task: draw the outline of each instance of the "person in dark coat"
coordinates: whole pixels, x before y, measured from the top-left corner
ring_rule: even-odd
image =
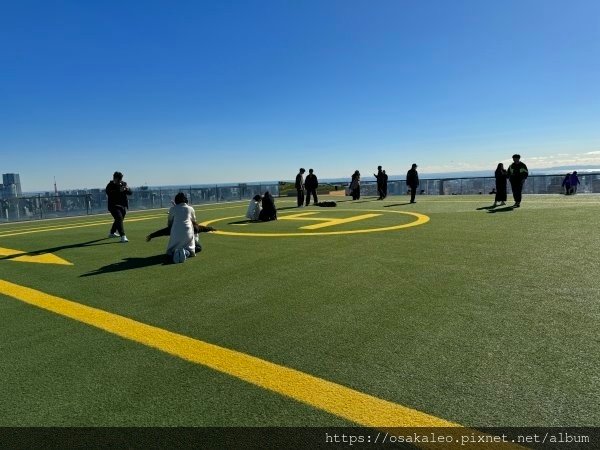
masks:
[[[305,173],[305,169],[304,168],[300,168],[299,172],[296,177],[295,183],[295,187],[297,191],[297,205],[298,207],[302,207],[304,205],[305,187],[304,179],[303,174]]]
[[[577,193],[578,186],[580,183],[580,181],[577,174],[577,171],[574,171],[570,176],[570,186],[571,194],[573,194],[573,195]]]
[[[513,206],[516,208],[520,207],[520,205],[522,198],[522,191],[524,183],[528,176],[528,171],[527,167],[524,163],[520,161],[520,155],[516,153],[513,157],[513,163],[509,166],[508,171],[508,175],[512,190],[515,203]]]
[[[123,173],[116,171],[113,175],[113,179],[108,183],[105,190],[108,198],[108,209],[114,219],[114,220],[109,233],[109,237],[120,237],[121,243],[124,243],[128,242],[124,228],[124,220],[128,207],[128,197],[132,194],[131,190],[123,180]]]
[[[571,191],[571,173],[567,173],[567,174],[563,180],[562,185],[562,186],[565,190],[565,195],[570,195]]]
[[[309,206],[310,202],[311,194],[313,198],[314,204],[318,203],[317,191],[318,185],[318,180],[312,168],[309,169],[309,173],[306,177],[305,181],[306,197],[306,206]]]
[[[382,187],[383,197],[384,199],[387,197],[388,187],[388,175],[387,175],[385,170],[383,170],[383,176]]]
[[[407,172],[406,181],[407,186],[410,188],[411,196],[410,203],[416,203],[415,198],[418,186],[419,186],[419,180],[417,168],[417,164],[413,163],[410,170]]]
[[[378,200],[383,200],[384,196],[384,173],[382,170],[382,166],[378,166],[377,169],[378,169],[377,174],[374,174],[375,179],[376,177],[377,183],[377,188],[378,196],[379,194]]]
[[[262,199],[262,209],[259,215],[259,220],[266,221],[277,220],[277,214],[274,199],[268,190],[266,191]]]
[[[359,200],[360,198],[360,173],[357,169],[352,176],[350,185],[349,187],[351,195],[353,200]]]
[[[495,172],[495,198],[493,206],[497,206],[498,201],[501,206],[506,205],[507,195],[507,172],[504,168],[503,163],[499,163]]]

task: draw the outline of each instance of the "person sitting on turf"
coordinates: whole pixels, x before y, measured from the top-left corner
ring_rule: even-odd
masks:
[[[246,215],[246,219],[247,218],[252,221],[258,221],[260,216],[261,208],[261,203],[262,199],[260,195],[255,195],[250,201]]]
[[[182,263],[189,257],[195,256],[196,252],[202,250],[195,232],[198,226],[196,222],[195,210],[187,204],[187,197],[182,193],[178,193],[175,197],[175,205],[169,209],[168,226],[164,229],[158,231],[147,236],[146,240],[149,241],[154,237],[169,233],[170,239],[167,248],[166,254],[173,258],[173,262],[178,263]]]
[[[259,214],[259,220],[266,221],[277,220],[277,213],[274,200],[271,194],[267,191],[264,195],[262,201],[262,209]]]
[[[198,236],[199,233],[211,232],[218,231],[214,228],[201,225],[193,221],[194,236],[195,244],[195,253],[199,253],[202,249]],[[171,228],[172,227],[168,226],[164,228],[151,233],[146,236],[146,241],[149,242],[154,238],[164,236],[170,236]]]

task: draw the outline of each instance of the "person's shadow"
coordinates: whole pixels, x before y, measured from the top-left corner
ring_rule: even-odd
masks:
[[[512,206],[505,206],[507,207],[489,209],[488,212],[489,213],[509,212],[514,211],[515,208]]]
[[[58,251],[69,249],[111,244],[118,243],[118,240],[108,241],[109,238],[101,238],[90,241],[85,242],[54,247],[32,251],[5,256],[0,258],[0,260],[6,259],[10,259],[18,257],[27,256],[34,256],[51,253],[60,252]]]
[[[400,206],[409,205],[412,203],[408,202],[404,202],[406,203],[400,203],[388,205],[384,205],[383,207],[387,207],[385,208]]]
[[[498,207],[494,205],[491,205],[489,206],[480,207],[476,209],[477,211],[486,210],[490,211],[495,209]]]
[[[132,257],[124,258],[122,261],[106,265],[90,272],[80,275],[80,277],[86,277],[110,273],[136,269],[157,265],[167,265],[171,263],[167,255],[162,254],[146,257]]]

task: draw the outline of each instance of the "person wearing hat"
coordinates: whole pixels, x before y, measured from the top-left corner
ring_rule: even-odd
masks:
[[[517,208],[521,206],[520,205],[522,198],[522,191],[524,183],[528,176],[528,171],[527,167],[524,163],[520,161],[520,154],[515,154],[512,156],[513,162],[508,169],[508,177],[511,185],[513,196],[515,203],[513,207]]]
[[[301,208],[304,204],[304,198],[305,194],[304,193],[305,187],[303,174],[305,173],[305,169],[304,168],[300,168],[299,172],[296,177],[295,183],[295,187],[297,191],[297,206]]]
[[[417,169],[418,165],[413,163],[410,170],[407,172],[406,181],[407,186],[410,188],[411,194],[411,198],[410,203],[416,203],[415,198],[417,189],[419,185],[419,179]]]

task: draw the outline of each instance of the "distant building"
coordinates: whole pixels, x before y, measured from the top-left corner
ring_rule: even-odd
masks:
[[[2,197],[7,198],[22,197],[22,191],[19,174],[12,174],[8,173],[2,175],[3,186],[2,187]]]

